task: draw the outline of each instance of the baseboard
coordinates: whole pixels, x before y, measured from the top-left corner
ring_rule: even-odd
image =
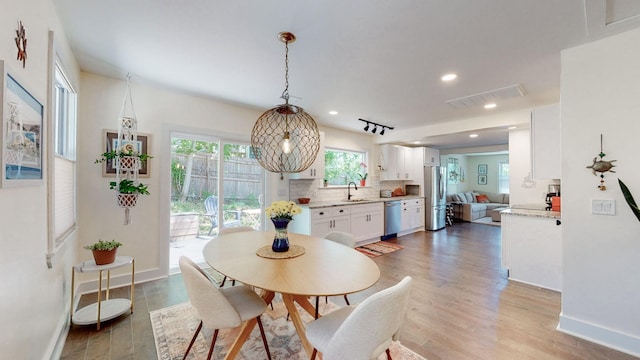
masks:
[[[605,328],[601,326],[564,315],[561,313],[557,330],[579,338],[611,348],[640,358],[640,338],[614,330]]]
[[[69,317],[69,310],[63,312],[63,314],[58,323],[56,327],[57,331],[55,333],[59,334],[54,338],[50,339],[52,340],[49,346],[48,346],[46,354],[47,354],[49,359],[60,359],[66,340],[70,328]],[[47,358],[46,356],[43,358]]]

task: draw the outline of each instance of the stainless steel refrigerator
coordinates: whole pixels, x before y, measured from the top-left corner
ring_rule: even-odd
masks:
[[[425,228],[428,230],[438,230],[444,228],[446,225],[445,221],[446,211],[446,185],[447,187],[446,167],[436,166],[424,166],[424,173],[425,207]]]

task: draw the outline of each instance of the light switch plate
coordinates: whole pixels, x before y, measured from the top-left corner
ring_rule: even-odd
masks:
[[[615,200],[592,199],[592,214],[603,215],[615,215]]]

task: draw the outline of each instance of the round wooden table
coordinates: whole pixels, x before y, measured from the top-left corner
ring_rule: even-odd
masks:
[[[204,258],[211,267],[224,275],[251,286],[264,290],[263,298],[268,302],[272,300],[275,292],[281,293],[289,314],[304,347],[309,355],[313,349],[305,335],[305,326],[294,304],[296,302],[311,315],[315,315],[315,308],[308,300],[308,296],[329,296],[347,294],[364,290],[374,285],[380,277],[379,268],[370,258],[353,249],[332,241],[317,237],[293,233],[289,233],[289,244],[303,246],[305,253],[294,258],[276,259],[264,258],[256,254],[258,249],[272,244],[274,231],[250,231],[223,235],[209,241],[203,249]],[[236,348],[239,339],[248,337],[251,330],[255,324],[247,323],[226,358],[234,358],[243,342]]]

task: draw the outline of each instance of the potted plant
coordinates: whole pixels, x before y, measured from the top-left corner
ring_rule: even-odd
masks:
[[[113,263],[115,260],[117,249],[119,247],[123,244],[114,240],[106,241],[99,239],[99,241],[93,244],[83,247],[88,250],[91,250],[95,261],[96,265],[103,265]]]
[[[144,153],[137,153],[131,149],[127,151],[121,150],[117,151],[117,150],[108,151],[101,154],[99,158],[95,160],[95,163],[100,163],[108,161],[114,161],[114,160],[118,163],[113,166],[118,167],[125,171],[135,171],[139,169],[141,163],[146,161],[153,157]]]
[[[368,174],[366,171],[366,169],[367,165],[363,162],[361,162],[360,165],[360,167],[362,167],[364,174],[358,174],[360,178],[360,186],[364,186],[366,185],[366,181]]]
[[[118,191],[118,206],[123,207],[132,207],[136,205],[138,195],[149,195],[148,185],[134,182],[133,180],[123,179],[118,183],[115,181],[110,182],[110,189]]]
[[[633,213],[640,222],[640,208],[639,208],[626,184],[619,179],[618,180],[619,184],[623,193],[625,200],[629,206]]]

